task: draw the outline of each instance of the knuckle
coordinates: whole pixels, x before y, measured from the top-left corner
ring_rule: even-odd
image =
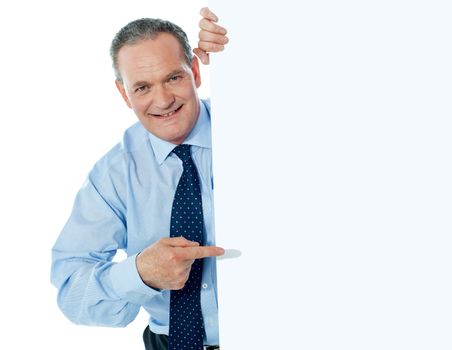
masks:
[[[184,288],[185,284],[186,283],[180,283],[177,287],[178,290],[180,290]]]
[[[211,20],[205,19],[201,22],[203,22],[202,30],[203,29],[209,32],[215,32],[217,25],[210,21]]]
[[[204,18],[200,19],[200,20],[198,24],[200,28],[205,30],[208,24],[208,21]]]
[[[200,46],[205,52],[214,52],[218,51],[217,44],[209,42],[202,42]]]
[[[199,41],[198,43],[198,47],[203,51],[205,52],[208,51],[208,43],[204,41]]]
[[[218,51],[222,51],[224,47],[223,45],[212,43],[210,43],[209,48],[210,51],[214,51],[214,52]]]
[[[184,288],[186,281],[177,281],[174,286],[174,289],[179,290]]]
[[[178,258],[178,254],[174,251],[169,251],[167,257],[168,261],[175,262],[177,261],[179,257]]]
[[[190,269],[186,270],[181,279],[181,280],[184,284],[188,281],[189,277]]]
[[[177,280],[181,280],[185,279],[186,275],[186,270],[184,268],[180,268],[180,267],[174,270],[175,277]]]
[[[169,238],[167,237],[163,237],[165,238],[161,238],[156,242],[157,244],[162,243],[167,243]]]
[[[189,241],[184,237],[181,236],[176,238],[179,245],[180,244],[185,244]]]
[[[223,31],[222,27],[216,24],[212,23],[211,26],[211,32],[218,34],[222,34],[222,29]]]

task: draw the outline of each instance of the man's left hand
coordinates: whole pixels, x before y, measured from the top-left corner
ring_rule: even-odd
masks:
[[[225,28],[218,25],[218,18],[209,8],[205,7],[200,10],[200,13],[203,18],[200,20],[199,25],[200,29],[199,36],[198,48],[193,49],[193,51],[199,58],[203,64],[209,64],[209,52],[219,52],[224,50],[225,44],[227,44],[229,40],[226,36],[227,32]]]

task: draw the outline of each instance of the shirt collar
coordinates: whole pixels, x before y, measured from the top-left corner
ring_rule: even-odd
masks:
[[[199,101],[200,111],[196,123],[194,127],[188,136],[184,141],[183,144],[187,144],[201,147],[211,149],[211,139],[210,116],[205,104],[201,100]],[[172,151],[177,145],[164,140],[148,132],[148,134],[157,162],[161,165]]]

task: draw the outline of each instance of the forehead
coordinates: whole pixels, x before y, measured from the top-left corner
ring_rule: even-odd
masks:
[[[117,62],[119,71],[124,80],[129,80],[152,78],[158,78],[160,75],[163,76],[174,70],[184,68],[188,68],[182,48],[178,40],[173,35],[166,33],[162,33],[157,35],[154,39],[144,39],[132,45],[125,45],[119,50]]]

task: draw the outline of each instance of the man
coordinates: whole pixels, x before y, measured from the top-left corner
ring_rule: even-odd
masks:
[[[104,326],[125,326],[135,319],[141,306],[150,313],[149,325],[143,335],[146,349],[187,349],[218,348],[218,309],[216,291],[216,272],[215,257],[224,254],[224,249],[215,246],[213,227],[213,206],[211,162],[210,119],[209,102],[199,100],[196,90],[201,83],[198,59],[192,55],[185,32],[170,22],[153,19],[141,19],[130,23],[120,30],[112,41],[111,52],[116,78],[116,85],[126,103],[137,115],[139,122],[126,130],[122,141],[97,162],[77,196],[72,213],[52,250],[52,282],[58,289],[58,304],[65,315],[74,323]],[[215,23],[218,19],[209,9],[205,8],[200,11],[202,15],[199,48],[193,50],[205,64],[209,61],[208,52],[221,51],[227,42],[226,30]],[[119,248],[127,252],[128,258],[118,263],[111,261]]]

